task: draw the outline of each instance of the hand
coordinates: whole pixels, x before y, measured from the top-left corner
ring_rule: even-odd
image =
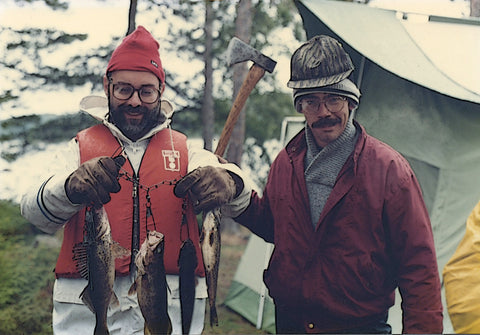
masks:
[[[68,177],[65,184],[65,188],[67,196],[72,203],[79,204],[90,204],[101,205],[109,202],[111,199],[110,193],[116,193],[120,191],[120,185],[117,179],[120,169],[125,162],[124,156],[118,156],[114,158],[104,156],[91,159],[84,163]]]
[[[219,167],[206,166],[200,167],[194,170],[181,179],[174,187],[174,194],[178,197],[183,199],[189,192],[194,204],[194,208],[197,213],[204,211],[208,211],[228,203],[236,196],[240,193],[243,188],[243,183],[239,177],[237,182],[234,179],[234,175],[227,170]]]

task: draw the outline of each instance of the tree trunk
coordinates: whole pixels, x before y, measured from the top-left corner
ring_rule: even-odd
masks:
[[[232,137],[231,137],[227,153],[227,160],[240,166],[243,152],[243,144],[245,140],[245,109],[240,114],[237,122],[232,132]],[[235,34],[238,38],[247,43],[250,43],[250,41],[252,26],[251,0],[240,0],[237,5],[237,15],[235,23]],[[245,78],[248,71],[247,62],[242,62],[244,63],[235,64],[233,70],[233,102]]]
[[[470,0],[470,11],[471,9],[470,16],[473,17],[480,17],[480,0]]]
[[[213,41],[212,32],[213,13],[211,1],[205,1],[205,24],[204,28],[205,40],[204,65],[204,72],[205,82],[202,109],[202,124],[203,126],[202,135],[204,142],[204,148],[212,152],[212,143],[214,128],[214,117],[215,119],[214,111],[213,88],[213,79],[212,56]]]
[[[126,35],[128,35],[130,34],[136,29],[136,25],[135,20],[136,16],[137,0],[130,0],[129,14],[128,17],[128,26]]]

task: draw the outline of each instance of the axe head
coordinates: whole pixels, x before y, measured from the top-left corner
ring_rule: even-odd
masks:
[[[227,64],[230,66],[234,64],[246,61],[253,61],[256,65],[261,67],[268,72],[272,73],[275,67],[277,62],[266,56],[261,53],[246,43],[242,41],[236,37],[233,37],[228,46],[226,54],[227,60]]]

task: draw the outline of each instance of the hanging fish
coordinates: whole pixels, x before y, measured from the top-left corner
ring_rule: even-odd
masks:
[[[113,241],[107,214],[103,206],[95,209],[88,207],[85,214],[85,234],[83,242],[75,245],[73,249],[74,254],[73,259],[76,263],[77,269],[84,279],[88,279],[88,284],[82,292],[80,297],[86,306],[95,314],[96,320],[94,334],[109,334],[107,323],[107,311],[110,304],[119,305],[119,302],[113,290],[113,286],[115,277],[115,258],[130,255],[130,251]]]
[[[182,331],[183,334],[189,334],[190,330],[194,307],[195,299],[195,289],[196,285],[195,278],[195,270],[198,264],[195,247],[191,239],[187,238],[183,243],[180,250],[178,261],[180,281],[179,282],[180,299],[181,307]]]
[[[128,293],[130,296],[136,292],[140,309],[145,320],[144,330],[145,334],[171,334],[172,330],[172,325],[168,313],[167,286],[164,262],[164,236],[160,232],[154,231],[149,231],[145,240],[142,244],[135,260],[137,268],[137,276]]]
[[[221,216],[220,209],[217,208],[206,213],[204,218],[202,227],[201,240],[200,240],[204,265],[206,274],[206,279],[208,296],[210,311],[210,326],[214,324],[218,327],[218,318],[216,308],[216,298],[218,275],[220,259],[221,242],[220,235],[220,220]]]

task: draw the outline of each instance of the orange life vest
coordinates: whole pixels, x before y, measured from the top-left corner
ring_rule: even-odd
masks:
[[[140,246],[145,239],[147,230],[156,230],[164,234],[165,244],[164,261],[167,274],[179,274],[177,261],[182,242],[189,237],[195,244],[198,264],[195,275],[205,276],[199,241],[199,234],[197,220],[190,200],[179,199],[173,194],[174,181],[178,180],[187,173],[188,155],[186,136],[176,131],[166,129],[161,131],[152,137],[143,156],[138,173],[134,175],[133,169],[128,159],[121,171],[127,174],[119,179],[121,187],[120,192],[111,194],[111,201],[104,205],[108,215],[113,240],[117,242],[124,247],[131,250],[132,242],[134,184],[132,180],[137,179],[138,191],[136,195],[139,201]],[[100,156],[115,156],[121,152],[121,145],[104,125],[97,125],[78,133],[76,138],[79,144],[81,163]],[[73,259],[73,246],[83,240],[84,232],[85,211],[83,208],[67,222],[64,229],[63,242],[57,262],[55,272],[57,277],[80,278]],[[131,257],[124,257],[116,260],[116,275],[125,275],[129,273]],[[151,208],[151,215],[147,215],[147,207]],[[182,224],[182,215],[186,218],[186,224]],[[174,152],[172,148],[171,135],[172,136]]]

